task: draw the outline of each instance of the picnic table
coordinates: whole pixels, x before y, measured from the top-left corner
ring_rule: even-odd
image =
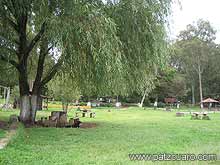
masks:
[[[90,116],[88,117],[93,118],[95,117],[95,112],[93,112],[90,110],[81,110],[80,112],[76,112],[75,114],[76,118],[77,116],[78,118],[80,113],[82,117]]]
[[[209,117],[207,112],[202,113],[194,112],[191,117],[192,120],[202,120],[200,119],[205,120],[210,120],[210,117]]]
[[[176,112],[176,117],[182,117],[186,114],[184,112]]]

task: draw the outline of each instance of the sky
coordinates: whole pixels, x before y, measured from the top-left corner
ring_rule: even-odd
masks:
[[[188,24],[191,24],[201,18],[205,20],[208,20],[217,32],[216,37],[217,35],[216,43],[220,43],[220,0],[179,0],[181,4],[178,4],[177,0],[176,1],[172,6],[172,15],[170,19],[170,30],[169,34],[171,39],[175,39],[181,30],[184,30]]]

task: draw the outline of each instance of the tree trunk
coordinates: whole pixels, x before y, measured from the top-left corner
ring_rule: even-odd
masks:
[[[19,82],[20,100],[20,121],[24,123],[24,124],[32,122],[31,121],[31,102],[29,88],[28,80],[27,76],[27,72],[26,65],[27,67],[27,62],[25,59],[23,62],[23,65],[20,65],[19,72]]]
[[[15,24],[13,21],[9,21],[11,26],[16,32],[17,36],[14,37],[19,41],[16,41],[17,46],[16,47],[16,51],[15,51],[18,59],[16,60],[10,60],[6,61],[8,62],[15,66],[18,71],[19,79],[20,102],[20,121],[24,123],[25,124],[35,120],[37,106],[37,97],[36,93],[32,93],[33,96],[30,96],[29,86],[28,81],[28,71],[27,73],[28,68],[27,63],[28,63],[28,59],[32,51],[36,44],[38,44],[42,37],[46,29],[46,21],[44,21],[41,25],[40,31],[34,36],[32,40],[29,40],[28,33],[28,15],[29,13],[27,12],[26,5],[22,6],[22,4],[21,4],[19,12],[17,11],[14,18]],[[47,48],[48,44],[46,42],[45,47],[46,51],[42,50],[41,51],[40,56],[38,60],[38,65],[36,77],[34,86],[37,86],[37,92],[41,92],[41,88],[39,88],[43,73],[43,69],[45,58],[49,51]],[[45,85],[54,75],[56,70],[51,73],[52,72],[49,72],[49,76],[50,77],[45,80],[43,85]],[[12,6],[11,10],[15,10],[16,12],[16,7],[13,1],[11,6]],[[14,47],[13,50],[14,52]]]
[[[68,108],[68,102],[62,102],[63,111],[66,112],[67,112]]]
[[[37,109],[38,97],[37,95],[32,95],[31,98],[31,122],[34,123],[35,122],[36,114]]]
[[[5,102],[6,99],[6,87],[4,87],[4,91],[3,98]]]
[[[5,94],[4,98],[5,96],[5,102],[3,107],[6,109],[10,108],[9,107],[10,95],[10,87],[4,88],[5,89],[4,96]]]
[[[65,110],[66,113],[68,110],[68,105],[70,104],[66,103]]]
[[[65,106],[64,102],[63,101],[62,104],[62,108],[64,112]]]
[[[38,96],[37,103],[37,110],[42,110],[43,100],[44,99],[40,96]]]
[[[199,83],[200,97],[200,107],[203,108],[203,102],[202,104],[203,98],[202,85],[202,78],[201,71],[201,67],[199,64],[198,68],[199,74],[198,72],[199,76]]]
[[[33,85],[32,95],[31,100],[31,120],[33,124],[35,122],[36,114],[37,110],[42,109],[42,101],[41,96],[40,97],[42,90],[42,86],[43,88],[42,82],[41,84],[43,74],[45,58],[48,53],[47,46],[48,48],[48,42],[45,36],[44,36],[41,41],[40,44],[40,53],[38,61],[37,71],[35,79]],[[41,107],[39,107],[39,103],[41,106]]]
[[[31,121],[30,117],[31,113],[30,109],[31,109],[30,97],[27,95],[23,95],[25,96],[21,96],[20,101],[20,109],[21,107],[20,114],[20,121],[22,121],[24,123],[30,123]]]
[[[193,83],[192,86],[192,106],[195,106],[195,89]]]
[[[35,123],[36,113],[38,109],[38,104],[39,96],[35,95],[31,95],[33,96],[27,96],[29,97],[25,96],[21,97],[21,102],[20,109],[21,107],[20,119],[22,122],[27,123],[31,122],[33,124]]]
[[[139,107],[143,107],[143,105],[145,98],[147,94],[147,90],[146,89],[143,96]]]

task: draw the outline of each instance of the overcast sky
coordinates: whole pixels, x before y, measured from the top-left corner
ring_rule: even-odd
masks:
[[[170,34],[171,38],[175,38],[175,37],[180,31],[185,29],[186,25],[190,24],[194,22],[200,18],[203,18],[204,20],[208,20],[217,31],[217,37],[216,42],[220,44],[220,0],[180,0],[181,4],[181,6],[177,3],[173,4],[173,12],[172,16],[170,20]]]

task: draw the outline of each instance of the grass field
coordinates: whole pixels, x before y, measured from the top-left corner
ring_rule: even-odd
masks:
[[[0,104],[4,104],[5,102],[5,100],[1,98],[0,99]]]
[[[0,138],[3,138],[5,135],[5,131],[0,129]]]
[[[220,113],[210,114],[211,121],[195,120],[190,120],[190,116],[180,117],[175,117],[175,112],[156,111],[149,109],[144,110],[136,108],[121,109],[121,110],[112,109],[111,112],[107,112],[108,109],[96,109],[96,119],[84,118],[80,119],[84,122],[92,122],[97,123],[97,127],[85,129],[69,128],[26,128],[20,127],[16,136],[4,150],[0,150],[0,164],[26,165],[51,165],[67,165],[82,164],[115,165],[120,164],[124,165],[137,164],[209,164],[220,164],[220,162],[201,162],[197,161],[187,162],[166,162],[134,161],[130,161],[128,154],[135,153],[144,153],[148,154],[165,153],[191,153],[196,154],[203,153],[220,154]],[[7,120],[9,115],[15,113],[15,111],[0,111],[0,120]],[[49,116],[50,111],[38,112],[38,118],[41,116]],[[69,117],[73,117],[73,112],[69,112]]]

